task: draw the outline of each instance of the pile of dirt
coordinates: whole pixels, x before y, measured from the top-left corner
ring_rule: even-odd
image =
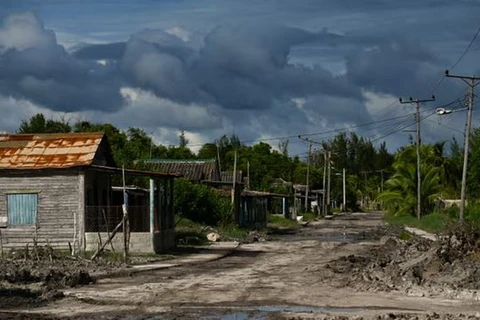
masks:
[[[403,291],[411,295],[427,296],[442,295],[451,298],[463,298],[480,299],[480,235],[478,230],[465,227],[456,227],[438,241],[432,241],[417,237],[412,237],[407,240],[402,240],[397,237],[389,237],[383,245],[378,246],[362,255],[349,255],[330,262],[327,266],[333,273],[341,276],[340,285],[353,287],[361,291],[387,291],[396,290]]]
[[[292,320],[305,320],[309,319],[324,320],[368,320],[372,319],[379,320],[463,320],[478,319],[478,315],[458,314],[442,314],[442,315],[435,313],[422,314],[404,313],[389,313],[376,316],[335,316],[313,317],[308,315],[304,316],[300,316],[288,317],[285,319]]]
[[[0,259],[0,309],[5,308],[13,308],[26,305],[33,306],[41,304],[46,301],[62,298],[63,295],[60,289],[95,283],[95,279],[94,274],[111,272],[124,267],[122,264],[109,261],[105,259],[100,259],[93,261],[61,254],[49,248],[39,248],[33,251],[19,250],[10,253],[8,257]]]

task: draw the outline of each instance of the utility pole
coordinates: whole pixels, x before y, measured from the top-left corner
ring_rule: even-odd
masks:
[[[233,180],[232,187],[232,204],[235,204],[236,198],[235,200],[236,194],[236,177],[237,171],[236,173],[237,165],[237,152],[235,149],[234,158],[234,168],[232,180]]]
[[[417,166],[417,217],[420,221],[421,213],[421,174],[420,169],[421,171],[420,147],[421,142],[420,133],[420,102],[426,102],[435,101],[435,95],[430,99],[425,99],[421,100],[417,98],[418,99],[409,98],[409,101],[403,101],[401,97],[399,100],[401,104],[416,104],[416,144]]]
[[[346,207],[346,171],[344,167],[343,170],[343,210],[345,213],[347,212]]]
[[[326,177],[327,159],[327,154],[325,150],[323,151],[324,159],[323,177],[322,202],[322,215],[326,217],[325,198]]]
[[[250,184],[251,180],[250,173],[250,163],[248,160],[247,165],[247,178],[248,176],[247,185],[247,189],[250,189]]]
[[[474,102],[474,88],[479,84],[475,82],[480,79],[479,77],[471,76],[466,76],[454,75],[450,74],[448,70],[445,71],[445,76],[448,77],[461,79],[463,81],[469,86],[469,91],[468,110],[467,114],[464,144],[464,154],[462,175],[461,190],[461,200],[460,204],[459,217],[460,222],[464,221],[465,204],[466,196],[466,178],[468,165],[469,145],[471,126],[473,110]]]
[[[383,194],[384,186],[384,177],[383,173],[384,171],[382,168],[381,170],[377,170],[377,172],[379,172],[381,176],[381,189],[380,189]]]
[[[328,163],[328,171],[327,175],[328,177],[327,194],[327,202],[326,207],[327,205],[327,210],[329,213],[330,207],[330,192],[331,174],[331,164],[330,160],[331,156],[331,151],[328,151],[327,159]]]
[[[221,176],[222,169],[221,166],[220,152],[219,147],[219,142],[216,142],[216,148],[217,156],[218,166],[220,173],[220,178]]]
[[[370,171],[360,171],[359,173],[364,175],[364,184],[365,192],[364,192],[362,197],[363,207],[364,210],[367,209],[367,204],[366,206],[367,200],[366,202],[367,196],[367,176]]]
[[[309,210],[308,205],[309,187],[309,178],[310,172],[311,156],[312,142],[309,142],[308,157],[307,173],[306,178],[306,182],[305,201],[305,212],[308,212]]]

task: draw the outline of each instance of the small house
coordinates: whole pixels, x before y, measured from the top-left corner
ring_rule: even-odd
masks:
[[[205,181],[220,181],[220,173],[218,161],[215,159],[146,159],[137,161],[141,163],[150,170],[163,172],[164,173],[180,175],[187,180],[198,183]]]
[[[63,133],[61,134],[0,134],[0,242],[4,248],[24,247],[34,242],[40,245],[49,245],[55,248],[71,248],[75,251],[84,250],[96,250],[101,243],[106,241],[114,227],[123,220],[123,207],[128,212],[131,228],[129,246],[131,251],[157,252],[173,247],[175,243],[173,205],[173,180],[175,175],[162,173],[118,168],[114,162],[108,141],[103,133]],[[149,183],[148,193],[144,190],[135,190],[135,196],[141,195],[135,205],[122,207],[132,190],[121,190],[126,195],[120,200],[114,196],[116,189],[112,187],[112,181],[114,177],[131,176],[144,177]],[[119,232],[112,243],[111,248],[116,244],[119,250],[123,240],[123,232]]]

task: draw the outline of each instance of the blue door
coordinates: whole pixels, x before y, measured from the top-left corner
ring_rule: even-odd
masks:
[[[34,225],[36,222],[37,214],[38,198],[38,194],[32,194],[7,194],[7,204],[8,224],[9,226],[30,225]]]

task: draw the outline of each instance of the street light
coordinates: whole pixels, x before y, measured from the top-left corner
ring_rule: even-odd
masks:
[[[455,109],[446,109],[442,107],[438,108],[435,111],[437,115],[443,115],[450,114],[456,112],[463,111],[469,109],[466,107],[467,108]]]
[[[450,109],[441,108],[437,108],[436,110],[436,114],[439,115],[443,115],[452,113],[452,110]]]

